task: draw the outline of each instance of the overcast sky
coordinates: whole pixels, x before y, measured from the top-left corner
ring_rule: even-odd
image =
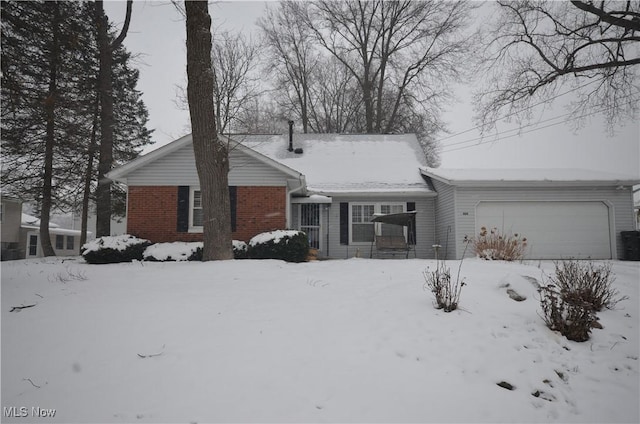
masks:
[[[561,103],[553,104],[540,119],[546,122],[520,130],[521,135],[513,136],[515,132],[506,132],[514,126],[503,122],[498,124],[498,134],[479,143],[477,131],[464,132],[474,127],[469,96],[471,87],[461,86],[458,91],[460,102],[452,104],[445,117],[454,136],[443,135],[441,142],[441,166],[449,168],[583,168],[640,176],[640,122],[629,122],[612,136],[608,135],[600,116],[592,116],[585,127],[576,132],[571,125],[563,123],[540,129],[556,122],[545,120],[567,113]],[[170,0],[136,0],[134,4],[129,33],[124,43],[131,53],[140,54],[138,66],[141,75],[138,87],[149,110],[150,116],[149,127],[156,129],[153,138],[155,144],[147,151],[165,144],[189,132],[189,114],[176,106],[176,85],[186,83],[185,22]],[[227,30],[258,34],[255,22],[265,8],[265,2],[241,1],[211,3],[209,9],[214,21],[213,25]],[[120,1],[106,1],[105,8],[112,22],[119,24],[124,20],[125,3]]]

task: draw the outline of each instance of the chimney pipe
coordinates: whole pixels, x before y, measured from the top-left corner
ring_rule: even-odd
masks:
[[[288,122],[289,126],[289,144],[288,151],[291,152],[294,150],[293,145],[293,128],[294,122],[293,120],[289,120]]]

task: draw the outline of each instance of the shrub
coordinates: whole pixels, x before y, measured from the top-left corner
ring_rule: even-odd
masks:
[[[249,258],[260,259],[280,259],[289,262],[305,262],[309,252],[309,244],[307,235],[303,232],[294,230],[278,230],[259,234],[250,240],[247,253]]]
[[[592,261],[582,262],[571,260],[555,262],[555,274],[549,278],[547,285],[540,288],[542,317],[548,327],[559,332],[569,339],[580,342],[588,340],[592,328],[597,319],[596,313],[604,308],[612,309],[619,301],[627,299],[627,297],[619,297],[619,292],[611,287],[614,277],[611,272],[611,264],[605,264],[597,267]]]
[[[202,252],[203,242],[172,242],[170,243],[158,243],[148,246],[144,252],[143,255],[144,260],[149,261],[202,261]]]
[[[542,317],[547,327],[554,331],[558,331],[570,340],[578,342],[583,342],[589,339],[592,326],[596,318],[595,314],[589,306],[581,302],[566,301],[563,297],[561,293],[555,285],[551,284],[538,289],[541,295],[540,299],[543,315]]]
[[[442,309],[446,312],[450,312],[457,309],[462,289],[466,284],[463,277],[460,281],[460,272],[462,265],[462,259],[460,263],[455,281],[451,279],[450,269],[444,265],[444,261],[436,259],[436,268],[433,272],[428,269],[422,272],[425,279],[425,283],[424,287],[428,288],[434,295],[435,299],[435,308]],[[463,253],[463,259],[470,241],[465,237],[465,249]],[[440,246],[438,244],[436,248],[436,257]]]
[[[512,235],[507,235],[501,234],[495,227],[488,231],[486,227],[482,227],[479,236],[473,240],[475,254],[482,259],[491,260],[499,260],[512,261],[522,259],[527,245],[527,239],[516,233]]]
[[[122,235],[120,236],[105,236],[87,243],[81,247],[81,254],[87,263],[94,264],[102,264],[126,262],[130,262],[134,260],[142,260],[144,251],[151,243],[147,240],[138,238],[131,235]]]
[[[202,261],[203,251],[203,242],[172,242],[170,243],[157,243],[147,247],[143,255],[145,261]],[[235,259],[245,259],[247,256],[247,243],[233,239],[232,246]]]
[[[442,309],[446,312],[450,312],[457,309],[462,288],[466,283],[457,279],[453,283],[450,273],[450,269],[442,264],[442,262],[438,262],[434,271],[425,270],[423,273],[425,280],[425,286],[435,295],[436,309]]]
[[[610,309],[614,307],[619,301],[627,299],[627,297],[619,297],[619,292],[611,287],[615,279],[611,271],[611,264],[608,263],[598,266],[591,261],[584,262],[573,260],[566,260],[559,263],[555,262],[555,275],[550,277],[550,284],[557,286],[564,300],[569,302],[578,303],[583,303],[596,312],[600,311],[604,308]]]
[[[233,240],[233,246],[232,244],[233,249],[234,259],[245,259],[248,257],[247,252],[248,252],[248,248],[247,243],[243,242],[244,241]]]

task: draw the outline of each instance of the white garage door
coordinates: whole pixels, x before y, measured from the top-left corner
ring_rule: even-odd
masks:
[[[557,259],[566,258],[587,259],[612,259],[608,207],[602,202],[514,201],[515,202],[480,202],[476,208],[476,234],[480,232],[480,227],[495,228],[509,234],[517,233],[527,238],[528,242],[526,258],[535,259]]]

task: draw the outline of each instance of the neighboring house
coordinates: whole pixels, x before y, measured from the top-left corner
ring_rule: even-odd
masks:
[[[2,245],[1,260],[10,260],[39,257],[43,257],[39,231],[40,220],[30,215],[22,213],[22,201],[2,195],[2,200],[0,213]],[[49,227],[52,244],[57,256],[70,256],[79,255],[79,249],[80,231],[65,229],[52,222]]]
[[[20,231],[22,208],[22,202],[18,199],[2,195],[0,208],[1,236],[1,256],[2,260],[20,259],[19,243],[20,239]]]
[[[528,258],[592,257],[603,258],[621,258],[620,232],[635,228],[630,186],[639,182],[637,178],[584,171],[470,170],[448,170],[426,168],[422,151],[414,135],[367,135],[297,134],[236,136],[226,140],[230,147],[229,183],[233,238],[246,241],[260,232],[288,228],[304,230],[322,257],[339,258],[377,256],[372,244],[374,234],[401,235],[415,242],[414,250],[417,258],[434,258],[433,244],[443,245],[448,259],[460,258],[464,249],[463,238],[477,234],[482,225],[522,233],[529,239]],[[187,135],[110,172],[108,177],[128,185],[127,232],[154,242],[202,240],[202,210],[191,136]],[[412,235],[404,229],[371,222],[373,215],[417,211]],[[565,230],[560,237],[551,237],[558,225]]]
[[[40,239],[40,219],[27,214],[22,214],[22,220],[20,228],[20,239],[19,244],[20,258],[32,258],[44,256],[42,250]],[[49,230],[52,246],[56,256],[75,256],[80,254],[80,244],[79,246],[81,232],[77,230],[65,229],[54,223],[49,223]]]
[[[464,236],[478,234],[481,227],[496,228],[502,233],[519,234],[528,240],[526,257],[532,259],[552,259],[571,258],[612,259],[624,257],[620,232],[634,229],[632,186],[637,183],[639,178],[603,172],[569,169],[444,169],[422,168],[422,173],[430,180],[438,194],[436,217],[438,237],[441,243],[448,241],[447,257],[451,259],[461,258],[464,250]]]

